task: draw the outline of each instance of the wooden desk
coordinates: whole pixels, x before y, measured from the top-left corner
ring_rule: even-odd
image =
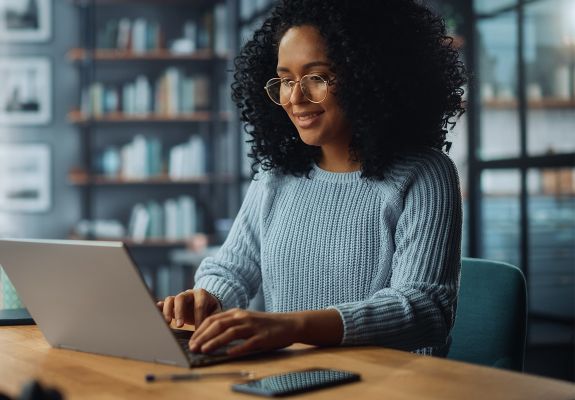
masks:
[[[565,382],[477,366],[375,347],[320,349],[297,345],[274,355],[262,356],[257,359],[234,362],[200,369],[204,371],[251,370],[262,376],[311,367],[338,368],[358,372],[363,376],[360,382],[301,395],[296,398],[368,400],[373,399],[404,399],[421,398],[446,400],[453,399],[575,399],[575,385]],[[0,327],[0,391],[12,396],[18,394],[22,385],[32,378],[38,378],[44,385],[53,386],[61,390],[67,399],[209,399],[247,399],[256,397],[230,392],[230,385],[233,381],[229,379],[177,382],[145,383],[144,376],[148,373],[184,373],[186,369],[50,348],[35,325],[15,327]]]

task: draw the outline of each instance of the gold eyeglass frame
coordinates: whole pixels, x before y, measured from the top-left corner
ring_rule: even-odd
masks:
[[[285,106],[291,101],[291,97],[295,88],[296,84],[300,83],[300,89],[304,97],[309,101],[315,104],[318,104],[324,101],[327,97],[329,91],[329,87],[335,82],[335,78],[327,79],[322,76],[318,74],[312,73],[314,74],[306,74],[296,81],[285,78],[272,78],[267,81],[264,89],[272,102],[280,106]],[[312,76],[318,77],[325,83],[326,89],[325,95],[323,99],[319,101],[315,101],[309,98],[304,91],[302,87],[300,82],[305,79]],[[285,80],[287,80],[291,88],[291,92],[289,98],[290,100],[283,104],[274,100],[270,93],[269,88],[275,84],[281,84]]]

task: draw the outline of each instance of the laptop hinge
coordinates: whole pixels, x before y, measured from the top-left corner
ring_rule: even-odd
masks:
[[[177,362],[171,360],[155,359],[154,358],[154,362],[162,364],[167,364],[176,366],[178,365]]]
[[[57,344],[56,347],[67,350],[78,351],[77,348],[70,346],[69,346],[65,344]]]

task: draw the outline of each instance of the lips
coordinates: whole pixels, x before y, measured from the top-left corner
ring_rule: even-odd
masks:
[[[299,128],[308,128],[312,127],[312,125],[316,124],[319,120],[324,111],[310,111],[306,112],[301,112],[293,113],[294,118]]]

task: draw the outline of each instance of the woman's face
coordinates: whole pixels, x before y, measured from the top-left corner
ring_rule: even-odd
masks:
[[[291,120],[296,127],[303,142],[309,145],[318,146],[338,147],[344,149],[346,155],[351,136],[350,128],[339,105],[333,92],[338,84],[334,83],[329,86],[327,97],[320,103],[314,103],[308,100],[302,93],[300,85],[296,84],[292,91],[290,102],[283,106]],[[304,25],[290,28],[284,35],[279,44],[277,72],[278,77],[298,81],[306,74],[317,74],[328,80],[336,78],[330,68],[330,63],[327,57],[325,43],[319,32],[315,27]]]

